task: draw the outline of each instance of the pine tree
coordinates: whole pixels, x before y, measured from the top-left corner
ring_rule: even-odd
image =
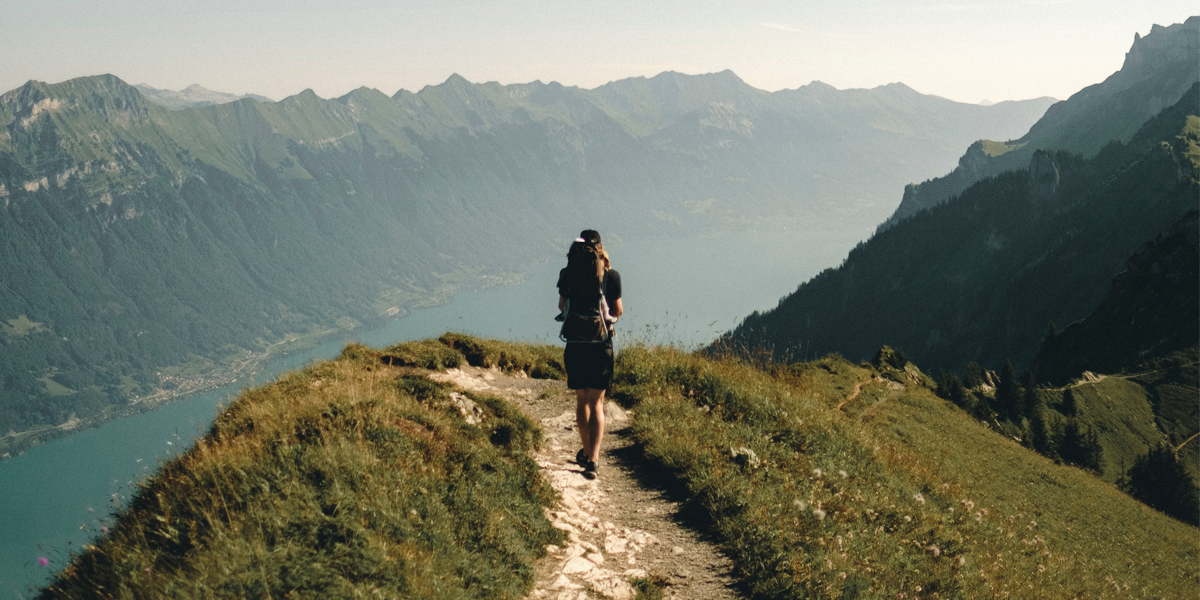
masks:
[[[983,384],[983,380],[982,369],[979,364],[972,361],[967,363],[966,371],[963,382],[964,386],[968,389],[976,389]]]
[[[957,406],[964,407],[964,403],[966,391],[957,376],[946,371],[942,371],[939,377],[937,391],[937,395],[942,398],[952,402]]]
[[[996,398],[999,412],[1014,423],[1018,422],[1024,413],[1024,398],[1016,379],[1015,370],[1010,360],[1006,360],[1001,370],[1000,377],[996,393]]]
[[[1183,522],[1195,525],[1200,524],[1200,501],[1197,497],[1196,484],[1176,458],[1172,447],[1162,444],[1139,457],[1128,471],[1121,482],[1122,489],[1135,498],[1156,509]]]
[[[1064,389],[1062,400],[1062,414],[1069,416],[1077,416],[1077,400],[1072,388],[1068,387]]]
[[[1024,416],[1032,418],[1034,409],[1038,402],[1036,390],[1036,384],[1032,372],[1027,369],[1022,376],[1022,386],[1024,390],[1023,402]]]
[[[1042,341],[1043,344],[1053,340],[1057,337],[1059,333],[1054,323],[1050,322],[1047,330],[1043,336]]]
[[[1044,401],[1039,398],[1035,394],[1030,424],[1032,436],[1032,447],[1040,454],[1047,457],[1057,459],[1058,453],[1048,419],[1048,410]]]

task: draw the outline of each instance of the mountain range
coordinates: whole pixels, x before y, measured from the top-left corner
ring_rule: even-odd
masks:
[[[981,140],[971,145],[954,170],[946,175],[907,186],[901,203],[892,216],[879,227],[885,228],[924,209],[937,205],[962,192],[973,183],[1008,170],[1026,167],[1035,151],[1042,149],[1065,150],[1090,157],[1111,141],[1127,142],[1146,120],[1177,101],[1200,76],[1196,56],[1200,54],[1200,17],[1190,17],[1185,22],[1168,26],[1154,25],[1146,38],[1137,34],[1121,69],[1101,82],[1087,87],[1054,106],[1022,137],[1004,142]]]
[[[1021,369],[1030,364],[1050,323],[1068,324],[1086,317],[1101,303],[1112,281],[1132,255],[1196,207],[1200,100],[1196,99],[1200,70],[1199,18],[1189,18],[1185,24],[1155,28],[1151,34],[1136,41],[1121,72],[1051,108],[1024,139],[1033,140],[1003,154],[1005,162],[1020,159],[1019,168],[1004,170],[1000,161],[985,161],[996,172],[983,176],[945,201],[902,216],[903,208],[869,240],[852,251],[840,267],[822,273],[765,313],[750,315],[725,341],[736,346],[767,347],[778,355],[818,356],[835,351],[852,359],[869,358],[881,344],[897,345],[926,369],[960,369],[970,360],[996,369],[1008,358]],[[1132,100],[1164,96],[1178,89],[1178,81],[1188,84],[1165,108],[1144,119],[1146,104]],[[972,145],[955,173],[978,152],[985,142]],[[1070,140],[1055,136],[1071,130]],[[1121,90],[1105,96],[1097,90]]]
[[[584,222],[626,239],[782,224],[813,227],[877,222],[891,210],[893,191],[907,181],[945,170],[960,147],[979,137],[1017,135],[1045,111],[1050,98],[983,106],[958,103],[893,84],[869,90],[838,90],[820,83],[772,93],[755,89],[727,71],[694,77],[673,73],[617,81],[589,91],[541,81],[519,85],[476,84],[454,75],[442,84],[391,96],[366,87],[331,100],[306,91],[275,103],[246,99],[198,108],[167,110],[116,77],[105,75],[49,84],[33,81],[0,97],[0,303],[0,358],[6,366],[0,396],[0,431],[18,433],[94,414],[265,351],[283,339],[378,323],[490,275],[495,277],[556,253]]]
[[[170,110],[178,110],[186,108],[197,108],[219,104],[223,104],[247,98],[260,102],[274,102],[269,97],[253,94],[238,95],[210,90],[198,84],[194,84],[178,91],[158,89],[145,84],[137,84],[136,87],[146,100]]]
[[[1183,24],[1156,28],[1148,37],[1136,40],[1123,71],[1055,106],[1022,139],[1033,140],[983,161],[988,168],[963,179],[964,168],[989,142],[974,143],[955,172],[922,188],[965,186],[941,201],[895,217],[850,253],[843,263],[802,284],[770,311],[752,314],[711,349],[764,354],[786,361],[839,354],[855,362],[877,356],[883,343],[899,349],[896,354],[943,375],[938,392],[997,430],[1054,459],[1082,465],[1187,523],[1193,523],[1198,459],[1196,398],[1200,393],[1200,254],[1196,217],[1200,195],[1200,17]],[[1160,97],[1181,81],[1189,86],[1169,105],[1143,120],[1144,99]],[[1025,159],[1021,167],[1001,170],[1002,160]],[[1126,86],[1107,96],[1096,92],[1115,82]],[[1039,136],[1070,131],[1070,139]],[[953,374],[967,372],[961,385]],[[1145,477],[1132,477],[1136,464]]]

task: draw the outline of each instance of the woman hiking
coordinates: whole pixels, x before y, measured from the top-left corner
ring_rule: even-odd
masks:
[[[576,391],[576,418],[583,448],[576,454],[576,463],[582,467],[584,477],[594,480],[597,476],[599,455],[605,426],[604,407],[605,392],[611,387],[614,365],[612,336],[613,325],[623,312],[620,274],[610,267],[609,258],[602,245],[599,233],[594,230],[584,230],[572,244],[568,254],[568,265],[560,273],[558,281],[560,320],[564,321],[561,337],[567,342],[564,357],[568,380],[568,388]]]

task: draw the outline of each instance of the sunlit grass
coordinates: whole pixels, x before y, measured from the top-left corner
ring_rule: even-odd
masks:
[[[562,543],[561,532],[551,527],[542,510],[556,499],[528,454],[540,440],[540,430],[517,410],[496,398],[469,395],[483,412],[480,426],[469,425],[450,403],[449,386],[429,380],[414,369],[385,365],[381,353],[352,343],[338,360],[316,364],[244,393],[219,415],[209,433],[144,484],[108,532],[77,556],[41,595],[48,598],[368,597],[395,598],[518,598],[528,591],[534,577],[533,562],[549,543]]]
[[[835,357],[801,365],[775,366],[706,359],[669,349],[632,347],[619,354],[617,397],[637,406],[633,433],[647,458],[678,480],[696,509],[705,512],[735,565],[735,573],[758,598],[1016,598],[1191,597],[1200,583],[1198,532],[1145,507],[1089,473],[1056,464],[997,434],[931,392],[930,381],[916,370],[854,365]],[[848,404],[843,401],[858,388],[860,394]]]

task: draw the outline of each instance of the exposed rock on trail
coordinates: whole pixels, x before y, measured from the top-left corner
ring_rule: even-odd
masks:
[[[680,505],[665,498],[662,491],[644,488],[632,474],[630,442],[623,433],[630,416],[610,401],[606,407],[607,422],[598,480],[587,480],[573,460],[580,443],[575,426],[574,395],[563,382],[530,379],[472,366],[431,374],[434,379],[453,383],[464,389],[495,394],[513,403],[542,424],[545,439],[536,457],[544,478],[561,494],[562,502],[547,514],[553,524],[568,534],[566,547],[548,547],[549,555],[538,564],[538,581],[528,599],[577,600],[600,598],[631,600],[637,595],[630,581],[642,577],[666,583],[662,597],[695,600],[731,600],[744,597],[733,586],[730,561],[698,533],[681,525]]]

